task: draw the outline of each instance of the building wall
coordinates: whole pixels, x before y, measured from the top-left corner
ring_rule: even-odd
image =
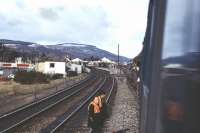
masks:
[[[90,73],[91,71],[91,69],[85,67],[84,70],[84,72]]]
[[[45,63],[43,62],[39,62],[41,63],[36,64],[35,69],[37,72],[41,72],[44,73],[45,69]]]
[[[65,62],[45,62],[44,67],[44,73],[55,74],[61,74],[65,75],[66,74],[65,67]]]
[[[65,62],[41,62],[37,64],[36,65],[35,69],[37,72],[41,72],[47,74],[63,74],[64,76],[66,75],[66,71],[65,68],[66,70],[65,66],[66,68]]]
[[[77,71],[78,74],[82,73],[82,70],[83,66],[82,65],[72,64],[71,63],[70,70],[73,71]]]

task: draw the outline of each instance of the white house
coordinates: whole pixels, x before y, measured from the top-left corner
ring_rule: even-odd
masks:
[[[83,60],[79,59],[80,58],[76,58],[71,61],[75,64],[82,65],[83,64]]]
[[[73,62],[82,62],[84,60],[78,59],[80,58],[76,58],[71,61]]]
[[[47,74],[63,74],[63,76],[66,76],[66,63],[64,62],[60,62],[48,61],[44,61],[46,62],[41,62],[37,64],[36,65],[35,70],[39,72],[41,72]]]
[[[73,64],[68,64],[68,68],[69,67],[71,71],[75,71],[79,74],[82,73],[83,69],[83,65]]]
[[[97,66],[96,67],[100,65],[98,64],[102,62],[100,61],[89,61],[89,63],[87,64],[90,68],[90,66],[95,66],[93,67]]]
[[[34,70],[35,65],[30,63],[24,62],[22,62],[22,58],[20,57],[16,58],[15,57],[15,62],[0,62],[0,75],[5,76],[3,77],[8,77],[9,75],[13,75],[19,70],[31,71]]]
[[[105,57],[100,60],[103,62],[108,63],[112,63],[112,61]]]

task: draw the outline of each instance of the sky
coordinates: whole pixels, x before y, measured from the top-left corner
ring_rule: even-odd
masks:
[[[117,49],[118,43],[120,46],[120,55],[132,58],[139,54],[142,48],[142,44],[146,28],[148,4],[149,0],[0,0],[0,39],[10,39],[15,40],[28,41],[38,43],[44,45],[48,45],[67,42],[68,43],[79,43],[93,45],[97,46],[97,47],[111,52],[117,54]]]

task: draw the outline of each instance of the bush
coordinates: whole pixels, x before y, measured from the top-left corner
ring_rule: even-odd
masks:
[[[67,74],[67,76],[71,77],[76,76],[79,74],[75,71],[68,71]]]
[[[23,84],[27,84],[40,83],[48,83],[48,78],[45,74],[38,72],[30,71],[32,72],[20,71],[18,72],[16,72],[15,78],[14,80],[19,83]]]
[[[63,78],[63,74],[55,74],[51,76],[52,81],[53,80],[58,79],[62,79]]]

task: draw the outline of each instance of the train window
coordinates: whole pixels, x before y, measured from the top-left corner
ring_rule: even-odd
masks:
[[[200,121],[197,116],[199,116],[200,109],[199,108],[200,106],[198,102],[200,99],[199,83],[200,79],[200,61],[199,63],[200,55],[200,17],[200,11],[199,4],[200,6],[200,1],[196,0],[168,0],[167,4],[167,8],[165,21],[164,36],[162,52],[161,80],[161,87],[163,91],[162,108],[162,115],[161,119],[162,123],[162,129],[163,133],[195,133],[200,132],[199,125]]]

